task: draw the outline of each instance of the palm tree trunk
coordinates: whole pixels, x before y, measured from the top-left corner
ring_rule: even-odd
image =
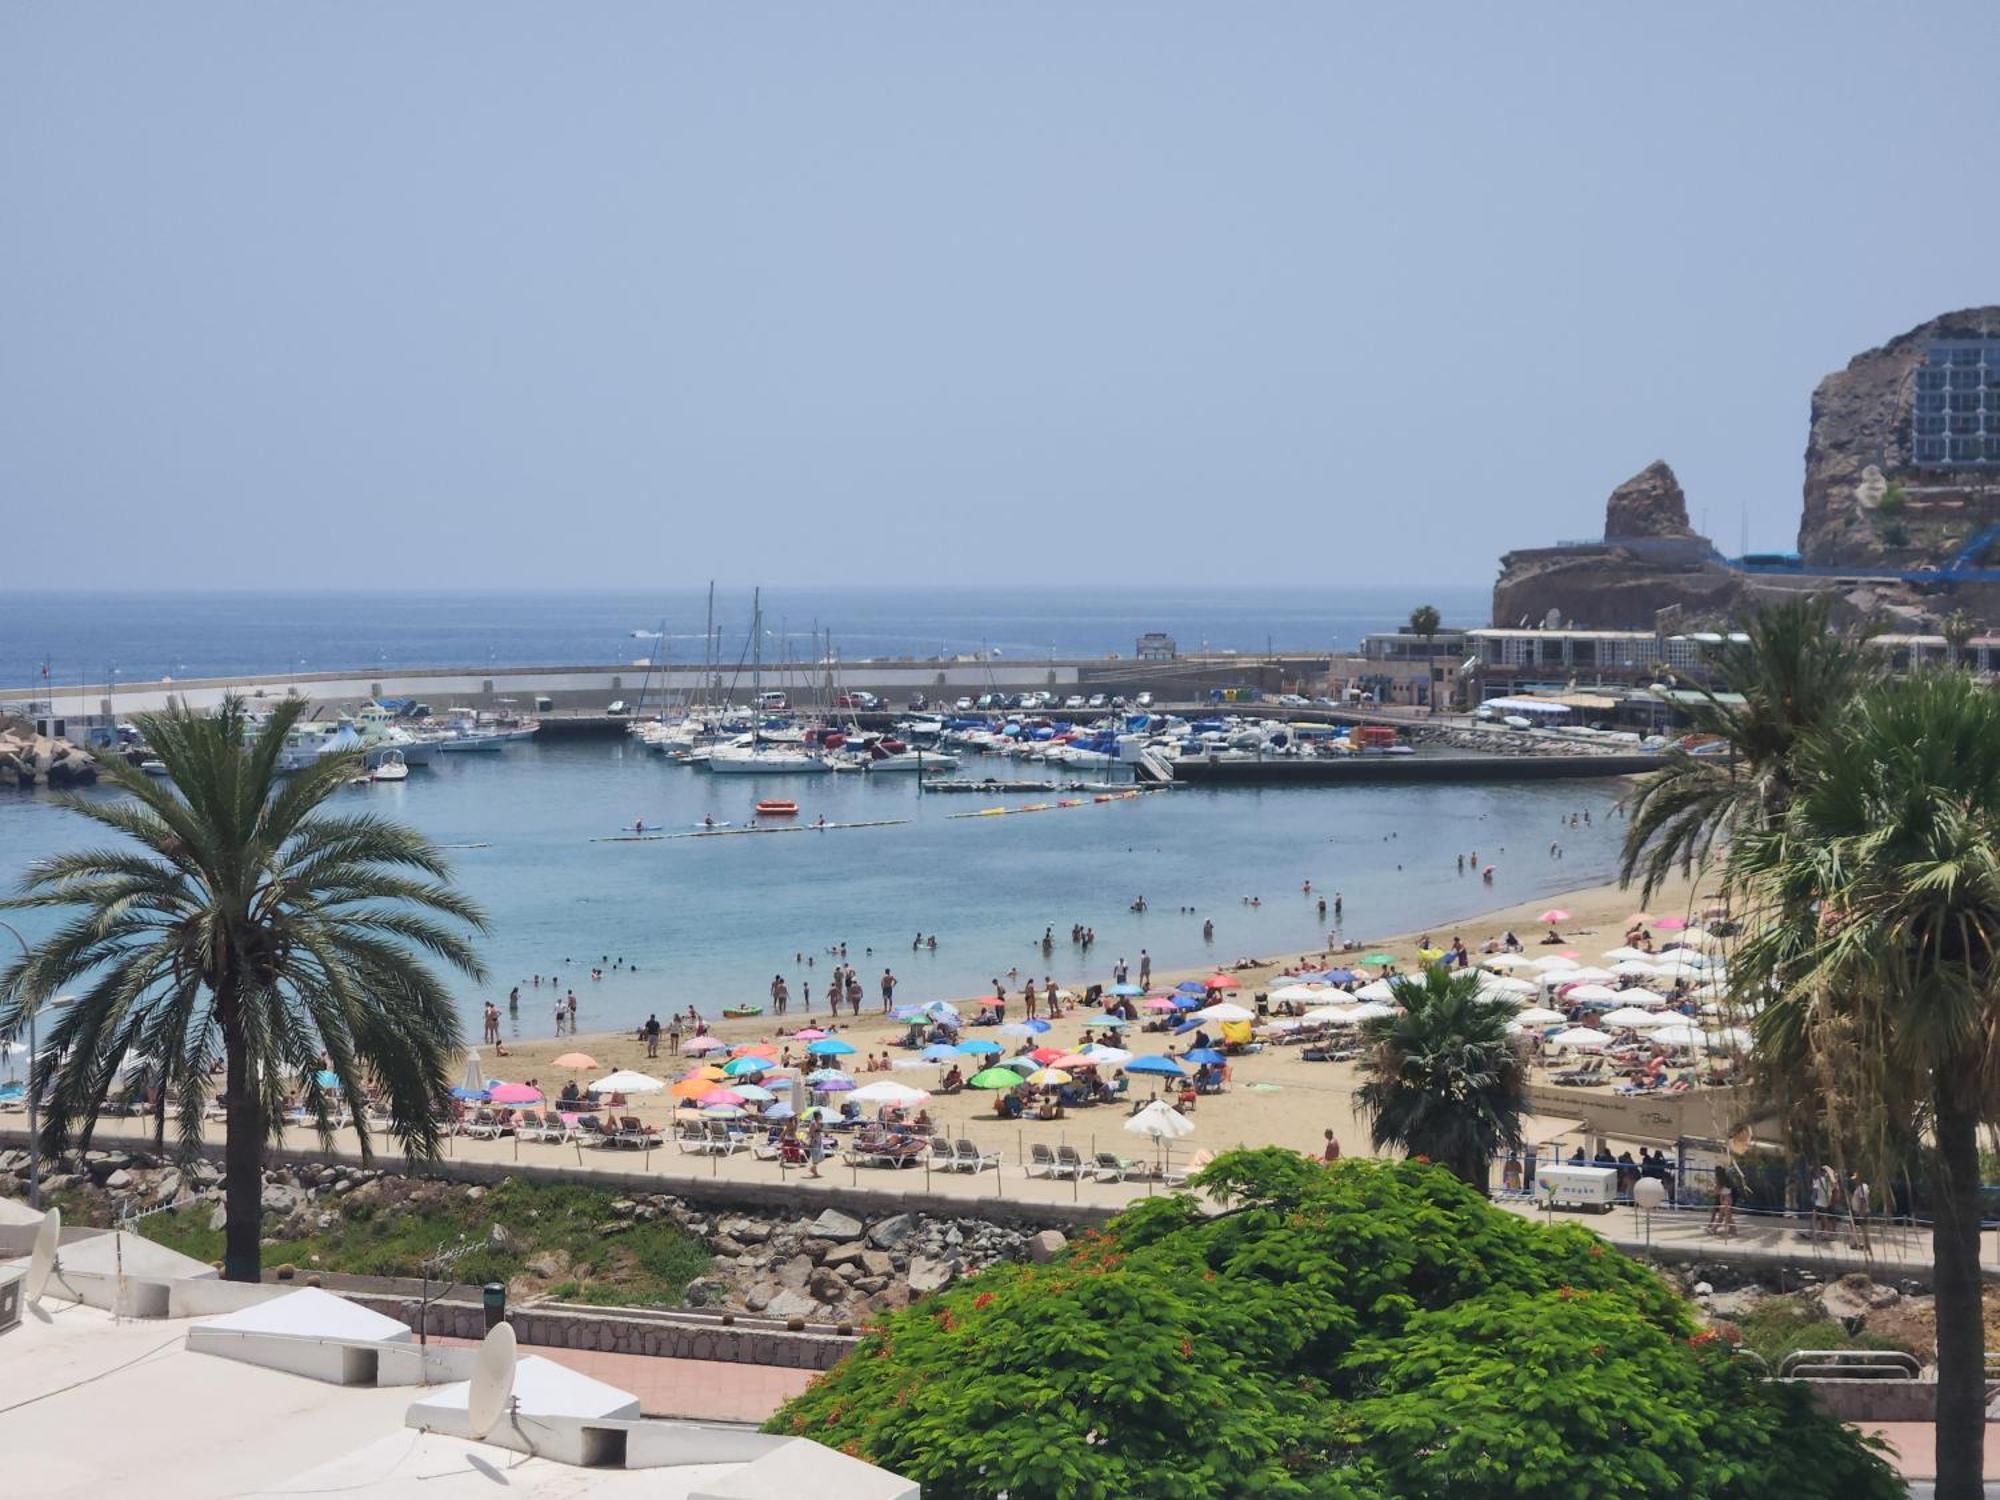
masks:
[[[249,1048],[230,1003],[221,1004],[227,1062],[226,1085],[225,1199],[226,1219],[223,1277],[228,1280],[254,1282],[261,1279],[261,1211],[264,1135],[261,1092],[251,1076]]]
[[[1977,1072],[1970,1066],[1939,1070],[1935,1101],[1938,1169],[1935,1194],[1933,1243],[1938,1365],[1936,1425],[1937,1500],[1978,1500],[1983,1495],[1984,1393],[1984,1331],[1979,1253],[1980,1213],[1976,1105],[1960,1096],[1964,1080]]]

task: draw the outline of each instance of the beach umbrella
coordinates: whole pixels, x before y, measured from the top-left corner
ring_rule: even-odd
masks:
[[[1737,1027],[1725,1027],[1705,1033],[1704,1040],[1710,1048],[1721,1051],[1738,1052],[1750,1050],[1752,1040],[1747,1030]]]
[[[697,1101],[704,1109],[726,1105],[741,1105],[745,1099],[744,1095],[733,1089],[717,1086],[704,1095]]]
[[[689,1055],[700,1055],[708,1052],[725,1049],[727,1044],[720,1039],[711,1035],[700,1035],[692,1038],[683,1043],[682,1052]]]
[[[890,1013],[891,1019],[903,1023],[917,1022],[925,1019],[925,1007],[921,1005],[908,1005],[894,1008]]]
[[[1322,977],[1328,982],[1334,984],[1342,984],[1351,983],[1359,977],[1353,970],[1345,968],[1338,968],[1326,972]]]
[[[763,1117],[768,1120],[782,1120],[794,1118],[796,1112],[794,1106],[788,1101],[780,1100],[769,1105],[763,1112]]]
[[[998,1028],[998,1034],[1012,1038],[1021,1039],[1036,1036],[1050,1029],[1049,1023],[1037,1019],[1033,1021],[1024,1020],[1007,1024]]]
[[[552,1062],[551,1066],[572,1070],[595,1070],[602,1065],[589,1055],[578,1052],[570,1052],[557,1057]]]
[[[805,1082],[812,1087],[843,1086],[852,1086],[854,1079],[839,1071],[831,1068],[817,1070],[806,1075]]]
[[[1596,966],[1582,966],[1563,971],[1563,983],[1576,982],[1609,983],[1617,977],[1612,971]]]
[[[823,1039],[830,1034],[821,1029],[810,1027],[792,1033],[793,1040],[810,1042]]]
[[[976,1072],[967,1081],[969,1087],[985,1090],[1010,1089],[1019,1085],[1022,1079],[1018,1073],[1003,1067],[995,1067]]]
[[[1161,1099],[1152,1101],[1125,1121],[1123,1127],[1126,1131],[1161,1141],[1182,1138],[1194,1132],[1195,1124]]]
[[[1226,1063],[1226,1059],[1223,1054],[1213,1049],[1201,1048],[1203,1049],[1193,1049],[1183,1054],[1183,1060],[1202,1065],[1213,1065]]]
[[[731,1048],[731,1057],[759,1057],[775,1060],[780,1054],[780,1048],[770,1043],[744,1043]]]
[[[920,1057],[913,1058],[896,1058],[890,1062],[891,1069],[899,1071],[928,1069],[939,1065],[935,1062],[926,1060]]]
[[[1613,963],[1628,961],[1650,962],[1653,956],[1645,951],[1629,945],[1623,945],[1606,951],[1601,956],[1607,961]]]
[[[1561,1012],[1545,1007],[1530,1007],[1519,1012],[1516,1017],[1516,1021],[1530,1026],[1540,1026],[1557,1024],[1566,1020],[1566,1016]]]
[[[674,1083],[669,1091],[676,1100],[689,1101],[699,1100],[716,1086],[715,1082],[698,1076],[691,1076]]]
[[[1362,966],[1375,967],[1381,967],[1393,964],[1396,960],[1391,954],[1376,952],[1365,956],[1358,961]]]
[[[1545,974],[1557,970],[1573,969],[1579,966],[1576,959],[1557,954],[1548,956],[1532,961],[1531,967]]]
[[[1156,996],[1149,998],[1143,1002],[1141,1008],[1147,1011],[1157,1013],[1174,1010],[1178,1008],[1173,1000],[1169,998]]]
[[[1507,972],[1530,966],[1530,961],[1516,954],[1498,953],[1482,957],[1479,961],[1481,967],[1498,972]]]
[[[884,1080],[867,1085],[854,1091],[852,1097],[858,1103],[904,1106],[921,1104],[931,1097],[930,1092],[892,1081]]]
[[[1609,1044],[1610,1038],[1604,1032],[1584,1027],[1573,1027],[1554,1034],[1548,1039],[1550,1044],[1557,1047],[1578,1050],[1600,1050]]]
[[[996,1055],[1004,1050],[999,1043],[985,1038],[976,1038],[957,1044],[956,1051],[961,1054],[981,1056]]]
[[[1231,975],[1218,973],[1210,976],[1204,983],[1209,990],[1229,990],[1239,988],[1241,983]]]
[[[1684,929],[1689,925],[1687,921],[1681,918],[1668,916],[1659,919],[1651,925],[1665,931],[1679,931]]]
[[[1679,940],[1680,945],[1688,948],[1705,949],[1723,946],[1724,940],[1708,931],[1697,927],[1689,927],[1682,931]]]
[[[1146,991],[1140,986],[1127,983],[1125,984],[1115,984],[1109,987],[1107,993],[1115,996],[1128,997],[1135,997],[1143,995]]]
[[[714,1105],[705,1105],[700,1112],[703,1116],[720,1119],[737,1119],[745,1117],[747,1112],[739,1105],[729,1104],[718,1104]]]
[[[1027,1076],[1027,1082],[1038,1085],[1060,1085],[1069,1083],[1073,1080],[1069,1073],[1059,1068],[1048,1067]]]
[[[1251,1021],[1255,1019],[1255,1012],[1240,1006],[1225,1001],[1208,1007],[1195,1013],[1195,1018],[1202,1021],[1219,1023]]]
[[[745,1083],[736,1085],[733,1091],[739,1095],[744,1101],[749,1102],[769,1104],[775,1101],[777,1096],[771,1091],[759,1085]]]
[[[1386,980],[1377,979],[1363,986],[1355,992],[1355,998],[1364,1001],[1386,1002],[1394,1000],[1396,991],[1394,986]]]
[[[743,1056],[734,1058],[722,1066],[722,1072],[729,1077],[756,1076],[776,1066],[771,1060],[760,1057]]]
[[[633,1070],[618,1070],[590,1085],[592,1091],[600,1093],[643,1093],[665,1090],[668,1086],[665,1081]]]
[[[853,1090],[856,1086],[853,1080],[843,1075],[837,1075],[824,1081],[810,1085],[817,1092],[844,1092]]]
[[[1178,1011],[1191,1011],[1201,1009],[1203,1002],[1202,997],[1192,994],[1178,994],[1173,999],[1174,1008]]]
[[[1126,1065],[1126,1072],[1131,1073],[1181,1078],[1185,1077],[1184,1071],[1173,1059],[1157,1055],[1144,1055],[1135,1058]]]
[[[1353,1020],[1353,1006],[1336,1005],[1318,1008],[1307,1013],[1303,1018],[1307,1022],[1326,1024],[1350,1024]]]
[[[316,1084],[322,1089],[339,1090],[340,1082],[338,1075],[330,1070],[319,1070],[314,1075]]]
[[[1648,1039],[1662,1046],[1678,1048],[1692,1048],[1702,1041],[1703,1034],[1692,1025],[1684,1022],[1676,1022],[1657,1028]]]
[[[852,1055],[857,1049],[845,1041],[835,1037],[828,1037],[809,1043],[808,1052],[815,1056]]]
[[[1368,1001],[1352,1007],[1351,1019],[1358,1022],[1391,1017],[1401,1013],[1399,1006],[1377,1001]]]
[[[712,1064],[703,1064],[691,1070],[685,1077],[704,1079],[712,1081],[723,1081],[727,1076],[722,1067]]]
[[[1539,986],[1524,980],[1510,977],[1497,977],[1482,987],[1485,991],[1514,998],[1531,997],[1539,993]]]
[[[1034,1049],[1026,1055],[1043,1065],[1051,1065],[1063,1054],[1061,1049],[1046,1046]]]
[[[1183,981],[1175,986],[1176,990],[1185,994],[1205,994],[1208,986],[1196,981]]]
[[[824,1122],[836,1122],[841,1119],[840,1111],[831,1107],[823,1105],[815,1105],[799,1111],[797,1117],[804,1121],[818,1120]]]
[[[1657,975],[1658,969],[1653,963],[1634,959],[1622,959],[1615,963],[1613,971],[1618,977],[1635,978],[1650,978]]]
[[[934,1001],[923,1007],[923,1014],[930,1019],[957,1030],[962,1024],[961,1015],[957,1008],[948,1002],[942,1001]]]
[[[1297,983],[1292,983],[1281,987],[1271,992],[1270,999],[1276,1002],[1287,1003],[1312,1003],[1325,998],[1327,994],[1326,986]]]
[[[1120,1066],[1130,1060],[1133,1054],[1125,1049],[1097,1044],[1093,1044],[1082,1049],[1080,1054],[1100,1066]]]
[[[949,1061],[962,1055],[954,1044],[934,1043],[924,1048],[920,1055],[921,1060],[932,1063],[940,1063]]]
[[[1006,1059],[995,1066],[1012,1069],[1018,1073],[1023,1074],[1034,1071],[1043,1064],[1031,1054],[1023,1054],[1018,1056]]]
[[[454,1086],[450,1091],[451,1096],[456,1099],[467,1102],[477,1100],[482,1101],[486,1098],[484,1089],[470,1090],[462,1086]]]
[[[480,1054],[474,1050],[467,1053],[461,1087],[471,1094],[483,1094],[485,1090],[485,1079]]]
[[[542,1095],[539,1090],[524,1084],[506,1083],[488,1091],[489,1102],[504,1105],[529,1105],[541,1103]]]
[[[1611,1005],[1619,1003],[1620,992],[1606,985],[1595,983],[1564,984],[1561,993],[1562,997],[1571,1002],[1594,1005]]]
[[[1656,1008],[1664,1006],[1667,1002],[1664,996],[1640,987],[1632,987],[1617,992],[1619,1000],[1626,1006],[1648,1008]]]
[[[1536,920],[1544,924],[1553,924],[1571,920],[1572,914],[1566,910],[1553,908],[1542,913]]]
[[[1080,1052],[1072,1052],[1060,1056],[1052,1062],[1050,1066],[1067,1069],[1099,1066],[1099,1059]]]
[[[1616,1029],[1645,1029],[1668,1024],[1668,1018],[1655,1012],[1628,1005],[1620,1007],[1605,1014],[1601,1019],[1605,1026]]]

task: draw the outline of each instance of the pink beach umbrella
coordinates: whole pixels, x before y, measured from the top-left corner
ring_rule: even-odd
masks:
[[[1677,931],[1685,928],[1689,925],[1686,920],[1676,917],[1663,917],[1652,925],[1663,931]]]
[[[488,1096],[491,1103],[503,1105],[531,1105],[541,1103],[542,1096],[539,1090],[524,1084],[507,1083],[499,1085],[489,1090]]]
[[[711,1035],[693,1037],[682,1045],[683,1054],[698,1055],[713,1051],[726,1049],[727,1043]]]
[[[728,1105],[742,1105],[745,1101],[745,1096],[732,1089],[719,1087],[701,1095],[698,1101],[703,1108]]]

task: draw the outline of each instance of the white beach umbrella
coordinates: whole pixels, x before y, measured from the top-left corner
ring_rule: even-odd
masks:
[[[1659,972],[1653,963],[1640,960],[1626,959],[1618,961],[1614,966],[1613,971],[1618,977],[1639,978],[1652,978]]]
[[[668,1087],[667,1083],[658,1078],[631,1070],[618,1070],[596,1081],[589,1086],[592,1091],[600,1093],[645,1093],[663,1090]]]
[[[863,1086],[852,1091],[849,1097],[857,1103],[905,1106],[920,1104],[932,1097],[929,1092],[892,1081],[885,1080]]]
[[[1221,1023],[1255,1020],[1255,1012],[1230,1002],[1220,1002],[1193,1013],[1192,1019]]]
[[[1606,985],[1595,983],[1579,983],[1564,987],[1561,993],[1563,999],[1573,1003],[1594,1004],[1616,1004],[1620,998],[1620,992]]]
[[[1623,1006],[1606,1014],[1601,1018],[1605,1026],[1617,1029],[1644,1029],[1671,1024],[1667,1017],[1658,1013],[1631,1006]]]
[[[1653,956],[1645,951],[1628,945],[1624,945],[1607,951],[1602,955],[1605,960],[1614,964],[1627,961],[1649,962]]]
[[[1130,1061],[1134,1054],[1127,1050],[1095,1043],[1082,1050],[1081,1055],[1089,1057],[1101,1066],[1116,1067]]]
[[[1575,1050],[1600,1050],[1609,1045],[1611,1038],[1604,1032],[1584,1027],[1573,1027],[1552,1035],[1549,1039],[1550,1046]]]
[[[1536,996],[1539,992],[1539,986],[1526,980],[1509,977],[1500,977],[1492,980],[1482,987],[1484,991],[1504,995],[1516,1000]]]
[[[1540,1006],[1525,1008],[1516,1015],[1516,1023],[1530,1028],[1558,1024],[1567,1019],[1563,1012]]]
[[[1480,967],[1497,972],[1509,972],[1531,966],[1530,961],[1519,955],[1507,953],[1498,953],[1482,957],[1479,961]]]
[[[1702,1041],[1702,1033],[1693,1026],[1684,1022],[1675,1022],[1659,1028],[1650,1034],[1649,1040],[1668,1047],[1694,1047]]]
[[[1320,1007],[1303,1016],[1304,1021],[1324,1024],[1348,1024],[1354,1020],[1354,1011],[1356,1007],[1344,1005]]]
[[[1389,1002],[1395,999],[1395,989],[1388,980],[1378,979],[1363,986],[1355,992],[1356,999],[1365,1002]]]
[[[1530,966],[1540,972],[1546,973],[1556,970],[1574,969],[1580,966],[1577,960],[1557,955],[1552,955],[1532,961]]]
[[[1126,1131],[1158,1140],[1178,1139],[1194,1133],[1195,1123],[1174,1109],[1163,1100],[1155,1099],[1124,1121],[1123,1127]]]
[[[1748,1051],[1752,1044],[1752,1038],[1746,1029],[1738,1027],[1724,1027],[1705,1033],[1704,1041],[1711,1049],[1728,1052],[1739,1052]]]
[[[1707,930],[1698,928],[1689,928],[1681,932],[1678,937],[1678,944],[1687,948],[1709,950],[1722,946],[1724,940]]]
[[[1332,987],[1322,984],[1288,984],[1271,992],[1269,998],[1276,1002],[1303,1003],[1315,1003],[1328,998]]]
[[[1640,987],[1633,987],[1617,991],[1618,999],[1626,1006],[1646,1008],[1657,1008],[1666,1006],[1666,997],[1653,991]]]
[[[1613,971],[1599,966],[1581,966],[1574,969],[1564,971],[1564,982],[1575,981],[1595,983],[1609,983],[1617,977]]]
[[[1352,1008],[1352,1019],[1358,1022],[1394,1016],[1401,1013],[1401,1007],[1388,1003],[1370,1000]]]

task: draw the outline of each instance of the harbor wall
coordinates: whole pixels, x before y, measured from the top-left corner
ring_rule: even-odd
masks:
[[[1364,755],[1335,759],[1286,758],[1254,761],[1181,759],[1172,764],[1175,783],[1197,786],[1309,786],[1514,781],[1619,777],[1658,769],[1658,757],[1650,755],[1419,755]]]

